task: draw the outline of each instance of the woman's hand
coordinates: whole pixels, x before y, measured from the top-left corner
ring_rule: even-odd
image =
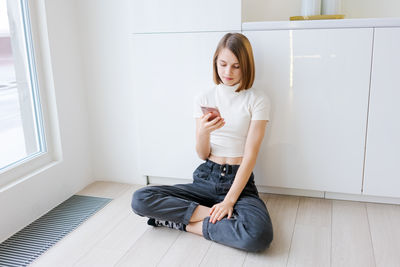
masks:
[[[196,151],[201,159],[206,160],[209,156],[211,152],[210,141],[210,133],[215,130],[221,128],[225,123],[224,119],[220,117],[217,117],[210,121],[208,121],[212,114],[211,112],[208,113],[196,119]]]
[[[231,218],[233,212],[233,208],[234,204],[231,203],[226,201],[223,201],[211,207],[210,212],[210,222],[214,223],[217,221],[219,221],[225,217],[225,215],[228,215],[228,219]]]
[[[225,123],[224,119],[218,116],[212,120],[210,121],[207,120],[211,117],[212,113],[210,112],[211,113],[204,114],[200,119],[199,129],[200,133],[210,134],[211,132],[220,128],[225,125]]]

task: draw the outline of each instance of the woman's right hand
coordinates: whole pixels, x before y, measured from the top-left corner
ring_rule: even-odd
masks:
[[[211,113],[204,114],[200,119],[199,129],[200,133],[210,134],[211,132],[216,130],[224,126],[226,124],[225,123],[224,119],[218,116],[212,120],[210,121],[207,120],[211,117],[212,113],[210,112]]]

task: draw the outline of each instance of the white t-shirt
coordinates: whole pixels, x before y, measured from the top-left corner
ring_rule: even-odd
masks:
[[[270,102],[268,97],[262,91],[252,88],[238,92],[235,92],[239,85],[229,86],[222,84],[218,85],[205,91],[196,96],[194,103],[194,117],[199,119],[203,114],[200,106],[213,107],[217,107],[222,117],[225,121],[225,125],[215,131],[211,132],[210,137],[211,154],[220,157],[242,157],[244,153],[245,144],[251,120],[270,120]]]

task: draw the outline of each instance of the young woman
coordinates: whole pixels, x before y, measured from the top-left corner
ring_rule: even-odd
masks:
[[[194,116],[196,120],[196,150],[199,157],[205,161],[193,173],[193,184],[179,184],[171,186],[149,186],[136,191],[133,196],[132,203],[133,210],[137,215],[149,217],[148,224],[155,226],[165,226],[201,235],[210,240],[229,246],[253,252],[265,250],[269,246],[273,238],[272,224],[265,203],[260,199],[254,181],[253,170],[269,117],[270,104],[268,98],[258,90],[252,88],[255,72],[253,55],[250,43],[244,35],[237,33],[228,33],[220,41],[215,52],[213,60],[214,81],[216,86],[202,93],[195,99]],[[212,113],[203,113],[201,107],[216,107],[219,111],[219,116],[212,119]]]

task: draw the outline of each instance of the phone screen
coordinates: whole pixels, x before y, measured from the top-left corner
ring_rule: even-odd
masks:
[[[201,107],[203,114],[206,114],[211,112],[212,114],[208,120],[209,121],[210,121],[219,116],[220,116],[220,112],[219,112],[218,108],[214,107],[205,107],[201,106]]]

